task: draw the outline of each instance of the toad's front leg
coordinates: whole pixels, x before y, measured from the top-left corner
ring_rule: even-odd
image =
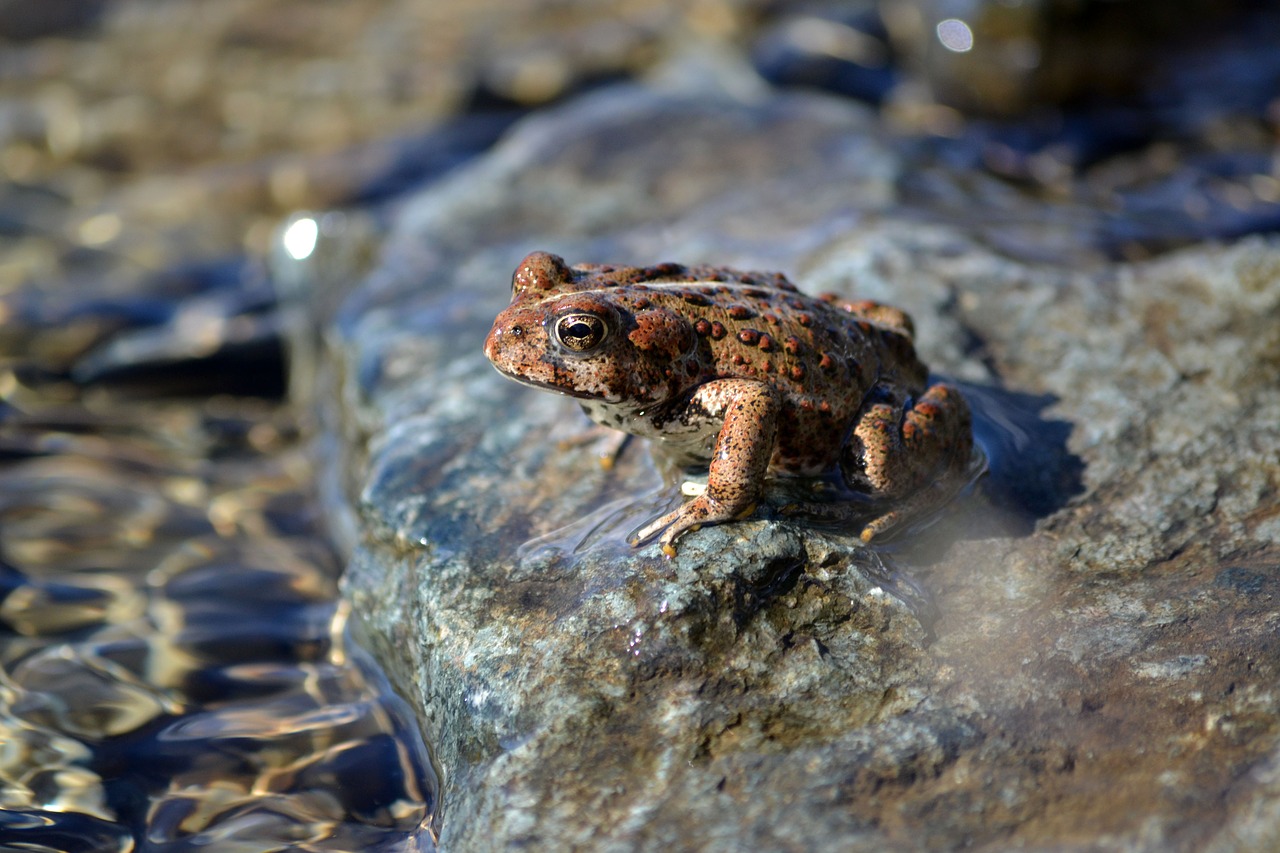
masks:
[[[686,531],[739,518],[751,512],[760,496],[767,467],[774,450],[781,404],[775,388],[764,383],[742,379],[723,379],[706,384],[696,391],[689,404],[689,416],[723,420],[713,450],[706,491],[676,509],[649,522],[632,534],[628,542],[635,548],[661,533],[660,546],[668,558],[675,555],[674,541]]]

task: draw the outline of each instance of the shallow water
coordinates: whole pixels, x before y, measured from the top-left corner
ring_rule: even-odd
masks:
[[[20,390],[0,423],[0,633],[0,807],[0,842],[33,850],[263,850],[286,844],[292,849],[351,850],[431,849],[437,784],[425,746],[408,711],[345,633],[346,611],[337,598],[338,562],[319,529],[308,490],[310,464],[290,413],[267,401],[229,397],[171,402],[72,394],[62,386],[52,395]]]

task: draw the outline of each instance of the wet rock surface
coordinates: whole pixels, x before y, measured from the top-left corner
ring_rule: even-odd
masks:
[[[420,714],[445,776],[441,846],[462,851],[516,843],[589,849],[1009,849],[1248,849],[1280,843],[1274,772],[1278,753],[1276,599],[1280,426],[1280,242],[1262,238],[1193,247],[1149,261],[1039,262],[996,252],[977,227],[921,222],[900,196],[904,176],[937,163],[887,143],[871,113],[844,102],[798,95],[665,94],[620,87],[524,122],[495,151],[407,207],[380,265],[341,312],[329,343],[327,417],[344,442],[331,473],[355,550],[343,584],[367,644]],[[627,448],[614,471],[602,471],[589,445],[569,446],[586,426],[569,400],[516,386],[494,373],[479,350],[517,260],[534,247],[597,262],[706,262],[785,271],[807,291],[836,290],[900,305],[915,317],[921,354],[936,372],[965,382],[993,473],[929,530],[869,552],[850,533],[809,528],[771,513],[686,535],[675,560],[622,543],[626,533],[679,497],[653,470],[642,442]]]

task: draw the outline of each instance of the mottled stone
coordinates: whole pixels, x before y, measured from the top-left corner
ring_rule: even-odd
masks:
[[[354,550],[344,585],[366,642],[419,713],[445,776],[441,846],[470,851],[520,844],[603,849],[1231,849],[1235,837],[1274,847],[1280,835],[1275,779],[1280,729],[1276,514],[1280,475],[1280,241],[1253,238],[1228,247],[1199,246],[1146,263],[1042,264],[1007,259],[957,227],[923,224],[896,206],[895,180],[912,165],[883,145],[868,112],[831,100],[792,96],[750,100],[617,88],[525,122],[492,153],[409,205],[379,267],[345,306],[331,336],[326,414],[343,443],[330,473]],[[624,545],[625,534],[678,498],[634,443],[611,471],[600,468],[571,401],[515,386],[489,369],[479,344],[507,295],[510,269],[532,247],[591,262],[707,262],[786,271],[803,289],[887,301],[913,314],[921,354],[935,370],[965,383],[993,469],[982,490],[955,503],[933,529],[882,552],[864,550],[848,531],[818,531],[772,513],[686,535],[675,560]]]

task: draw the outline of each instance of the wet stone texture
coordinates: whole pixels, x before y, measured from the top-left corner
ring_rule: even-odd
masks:
[[[523,123],[491,154],[406,207],[382,262],[334,323],[323,399],[338,445],[330,489],[354,554],[344,584],[365,641],[419,713],[444,775],[441,848],[473,851],[523,843],[560,849],[859,850],[1258,850],[1280,846],[1280,603],[1280,461],[1280,240],[1189,247],[1142,263],[1038,263],[1001,256],[957,226],[923,224],[897,204],[897,186],[916,167],[882,139],[867,111],[820,97],[776,96],[741,103],[719,95],[662,95],[628,87],[599,93]],[[679,498],[635,441],[606,472],[571,400],[517,386],[494,373],[479,350],[517,261],[533,248],[595,262],[705,262],[785,271],[807,291],[835,290],[895,303],[914,315],[925,361],[969,393],[993,471],[928,531],[868,552],[850,532],[812,529],[772,512],[684,536],[676,559],[624,545],[626,533]]]

